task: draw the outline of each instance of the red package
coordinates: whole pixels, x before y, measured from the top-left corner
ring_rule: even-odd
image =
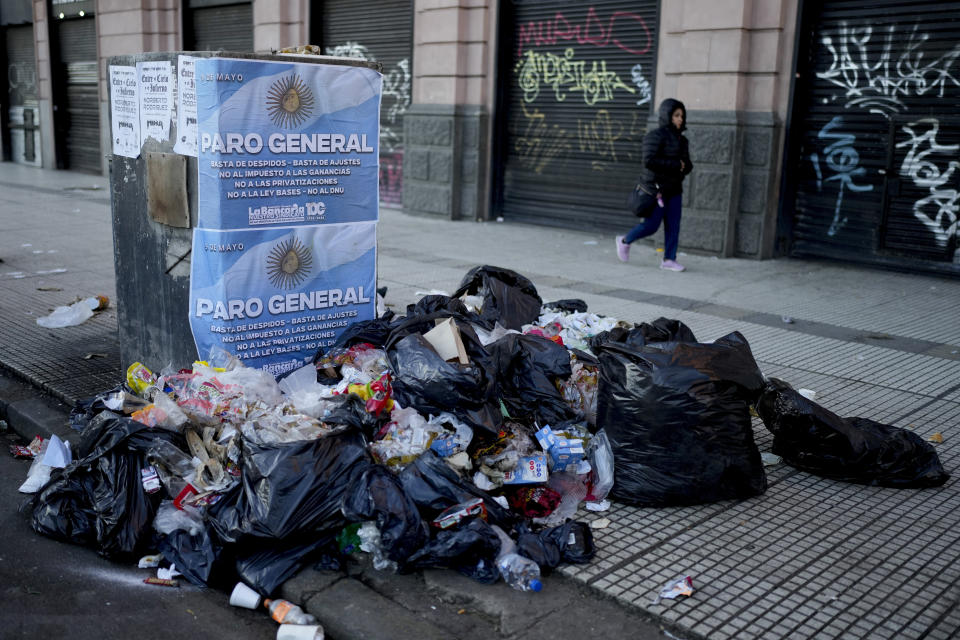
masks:
[[[10,445],[10,451],[12,455],[16,458],[25,459],[33,459],[35,455],[33,451],[29,447],[21,445]]]
[[[548,516],[555,510],[562,500],[562,494],[545,486],[529,486],[517,489],[507,494],[509,504],[514,510],[529,518],[539,518]]]

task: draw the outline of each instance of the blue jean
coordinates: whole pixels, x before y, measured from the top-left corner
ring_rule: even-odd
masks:
[[[682,202],[682,194],[678,194],[665,199],[665,207],[657,206],[648,217],[629,231],[623,241],[628,244],[641,238],[649,236],[657,231],[662,221],[664,222],[665,241],[664,254],[664,259],[675,261],[678,247]]]

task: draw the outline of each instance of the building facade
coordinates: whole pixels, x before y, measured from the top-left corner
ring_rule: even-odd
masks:
[[[762,258],[780,255],[810,256],[960,276],[960,2],[921,3],[896,0],[596,0],[591,3],[549,0],[160,0],[3,0],[0,8],[6,92],[0,124],[5,161],[102,173],[108,169],[107,59],[114,55],[171,50],[269,51],[309,42],[325,53],[380,61],[385,76],[381,117],[381,202],[413,214],[454,219],[494,219],[605,232],[622,231],[634,221],[622,205],[641,167],[640,141],[656,121],[658,102],[672,96],[686,103],[694,171],[685,185],[681,249],[717,255]]]

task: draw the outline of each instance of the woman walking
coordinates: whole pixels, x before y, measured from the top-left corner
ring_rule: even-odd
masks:
[[[693,166],[690,160],[687,139],[681,134],[686,128],[686,111],[682,102],[668,97],[659,107],[659,127],[647,133],[642,143],[643,169],[640,184],[649,193],[659,193],[658,204],[650,215],[626,234],[615,238],[618,258],[627,263],[631,243],[656,232],[663,220],[665,235],[664,259],[659,267],[665,270],[682,271],[686,268],[676,261],[680,226],[682,202],[682,183],[685,176],[691,172]]]

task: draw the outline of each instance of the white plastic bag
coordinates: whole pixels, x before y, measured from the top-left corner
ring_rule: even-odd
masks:
[[[94,315],[93,311],[88,303],[84,299],[68,306],[59,306],[48,316],[37,318],[36,323],[41,326],[47,328],[61,328],[79,325],[86,321]]]
[[[27,477],[18,490],[22,493],[32,494],[40,490],[49,480],[53,469],[66,467],[73,460],[69,442],[63,441],[55,434],[48,439],[44,441],[39,452],[35,456],[28,471]]]

